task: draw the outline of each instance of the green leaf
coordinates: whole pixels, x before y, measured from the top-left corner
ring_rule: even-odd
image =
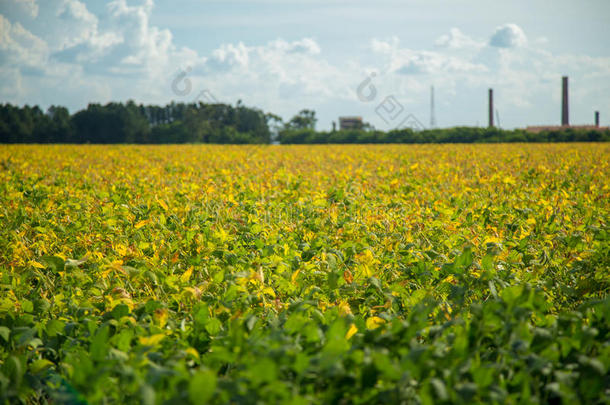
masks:
[[[285,330],[289,333],[294,333],[299,332],[308,321],[306,317],[299,313],[293,313],[287,320],[284,325]]]
[[[191,379],[189,383],[189,398],[192,404],[207,404],[212,397],[216,388],[217,382],[217,377],[212,371],[206,370],[198,371]]]
[[[60,272],[64,270],[65,262],[62,258],[55,256],[45,256],[41,258],[41,262],[42,262],[49,268],[55,272]]]
[[[48,368],[53,366],[52,362],[46,359],[38,359],[31,363],[29,367],[30,371],[31,371],[35,374],[37,374],[47,369]]]
[[[134,335],[133,329],[125,329],[120,332],[112,337],[111,342],[120,350],[126,352],[130,349],[132,340]]]
[[[129,307],[127,305],[123,304],[119,304],[114,307],[110,313],[111,317],[117,320],[121,319],[123,317],[129,315],[130,311]]]
[[[0,336],[7,342],[9,341],[10,333],[11,332],[10,329],[4,326],[0,326]]]
[[[208,307],[204,304],[202,304],[195,314],[194,319],[196,324],[203,326],[206,324],[210,316]]]
[[[266,382],[274,382],[277,378],[277,367],[274,361],[268,358],[264,358],[252,364],[249,367],[248,373],[252,382],[256,385],[260,385]]]
[[[65,326],[65,322],[59,320],[53,319],[52,319],[47,322],[46,327],[46,332],[49,337],[54,337],[58,335],[59,334],[63,333]]]
[[[448,398],[448,394],[446,388],[446,387],[443,381],[437,378],[433,378],[430,380],[430,384],[433,388],[437,398],[442,401],[446,401]]]
[[[27,313],[32,313],[34,309],[34,306],[32,302],[26,299],[25,298],[22,302],[21,300],[21,308]]]
[[[216,318],[212,318],[208,319],[205,325],[205,328],[207,332],[211,335],[215,335],[219,333],[222,329],[222,325],[221,321]]]
[[[106,324],[99,328],[91,343],[90,350],[91,358],[96,361],[100,361],[104,359],[108,352],[109,344],[108,346],[109,330],[109,326]]]
[[[25,374],[25,370],[20,359],[15,356],[10,356],[2,366],[3,373],[8,376],[11,382],[11,385],[15,388],[20,387],[23,376]]]
[[[501,298],[510,306],[512,306],[517,303],[523,291],[523,285],[513,285],[515,286],[510,286],[504,289],[500,294]]]
[[[494,256],[489,254],[486,254],[483,258],[481,262],[481,265],[484,270],[489,271],[493,270],[494,258]]]
[[[460,256],[456,259],[454,267],[456,273],[461,273],[465,270],[472,265],[474,258],[472,251],[473,250],[469,247],[462,252]]]
[[[140,388],[141,400],[141,404],[146,405],[154,405],[156,401],[155,400],[155,390],[151,386],[147,384],[143,384]]]

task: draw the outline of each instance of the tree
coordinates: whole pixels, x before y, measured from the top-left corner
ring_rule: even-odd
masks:
[[[266,123],[270,131],[270,138],[271,142],[279,142],[279,135],[284,125],[282,118],[279,116],[268,112],[265,116]]]
[[[60,106],[51,105],[48,109],[46,114],[50,121],[49,132],[48,136],[49,142],[56,143],[63,143],[70,142],[73,135],[73,128],[70,119],[70,114],[67,108]]]
[[[310,129],[314,130],[317,122],[316,114],[314,110],[303,109],[286,124],[285,129],[293,130],[304,129]]]

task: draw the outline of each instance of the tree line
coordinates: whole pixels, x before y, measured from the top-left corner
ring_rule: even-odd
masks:
[[[100,144],[121,143],[271,143],[270,124],[280,119],[272,114],[265,114],[258,109],[246,107],[240,102],[235,106],[225,104],[183,103],[172,103],[164,106],[144,105],[130,101],[126,103],[90,104],[86,108],[71,115],[65,107],[51,106],[45,113],[37,106],[29,106],[19,107],[8,104],[0,105],[0,143],[96,143]]]
[[[571,128],[543,131],[536,133],[527,131],[523,129],[507,130],[495,128],[465,127],[452,127],[454,128],[434,129],[415,131],[410,128],[392,130],[387,132],[375,130],[369,131],[358,129],[324,132],[319,132],[312,129],[286,130],[279,132],[279,142],[283,144],[339,144],[358,143],[363,144],[386,143],[408,143],[412,144],[435,143],[473,143],[520,142],[606,142],[610,141],[610,130],[603,131]]]
[[[313,111],[304,109],[278,131],[278,141],[283,144],[337,144],[358,143],[362,144],[383,143],[481,143],[508,142],[605,142],[610,141],[610,130],[583,129],[569,128],[536,132],[529,132],[523,129],[505,130],[494,127],[485,128],[477,127],[456,127],[440,129],[416,130],[408,128],[385,131],[375,130],[370,124],[363,122],[359,128],[346,130],[316,131],[315,127],[317,120]]]
[[[241,144],[250,143],[265,144],[275,142],[286,144],[371,143],[454,143],[529,142],[573,142],[610,141],[610,131],[588,130],[570,128],[533,133],[522,129],[504,130],[496,128],[462,127],[416,131],[409,128],[386,131],[375,130],[371,125],[364,123],[361,128],[346,130],[316,131],[317,118],[314,110],[303,110],[286,122],[276,115],[243,105],[240,100],[235,106],[226,104],[184,103],[171,103],[164,106],[144,105],[129,101],[125,103],[89,104],[86,108],[71,115],[66,107],[52,106],[45,112],[37,106],[20,107],[9,104],[0,105],[0,143],[142,143],[198,143]]]

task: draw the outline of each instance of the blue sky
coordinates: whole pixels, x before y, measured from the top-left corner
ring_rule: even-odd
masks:
[[[391,129],[411,115],[426,127],[430,125],[430,85],[435,87],[437,125],[443,126],[487,124],[487,88],[493,87],[501,126],[507,128],[560,123],[560,76],[570,76],[571,123],[591,124],[594,110],[600,110],[603,125],[610,123],[610,2],[604,0],[572,1],[404,0],[212,1],[120,0],[108,1],[48,0],[2,0],[0,7],[0,101],[17,104],[66,105],[73,111],[94,102],[134,100],[145,103],[208,101],[215,100],[234,104],[240,99],[246,104],[279,114],[286,120],[303,108],[315,109],[319,118],[318,129],[327,129],[340,115],[360,115],[379,129]]]

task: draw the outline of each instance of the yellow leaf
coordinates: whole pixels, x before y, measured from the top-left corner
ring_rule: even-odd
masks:
[[[120,256],[124,256],[128,254],[129,252],[129,248],[126,246],[122,244],[118,244],[115,248],[116,252],[119,253]]]
[[[274,298],[276,298],[276,295],[274,291],[271,287],[266,287],[263,289],[263,293],[267,294],[273,297]]]
[[[146,219],[148,220],[143,220],[138,222],[135,226],[135,229],[139,229],[148,224],[151,222],[150,219]]]
[[[185,287],[183,291],[182,296],[187,299],[198,299],[200,298],[202,293],[200,289],[197,287]]]
[[[157,199],[158,204],[166,211],[168,211],[169,208],[168,207],[166,203],[162,200]]]
[[[322,207],[326,206],[327,201],[323,199],[317,199],[313,201],[313,205],[317,207]]]
[[[363,251],[363,252],[356,256],[361,263],[368,264],[372,263],[374,261],[374,257],[371,251],[367,249]]]
[[[33,261],[29,261],[29,264],[34,267],[41,269],[45,269],[46,267],[40,263],[32,260]]]
[[[384,324],[386,321],[383,319],[379,317],[374,316],[369,318],[366,321],[366,325],[367,329],[372,330],[377,328]]]
[[[502,181],[506,184],[516,184],[516,183],[515,179],[510,176],[505,176]]]
[[[296,280],[300,272],[300,269],[297,270],[293,273],[291,277],[291,281],[293,284],[296,283]]]
[[[339,311],[339,314],[342,316],[346,316],[350,314],[352,314],[351,309],[348,303],[344,301],[340,303],[339,303],[338,307]]]
[[[180,281],[184,283],[188,282],[191,276],[193,271],[193,267],[191,267],[185,271],[180,277]]]
[[[368,278],[373,276],[374,274],[374,273],[371,268],[367,265],[366,264],[362,264],[358,266],[359,272],[362,276],[363,275]]]
[[[168,314],[168,310],[164,308],[160,308],[154,311],[154,318],[162,329],[167,324]]]
[[[148,346],[155,346],[159,344],[165,337],[165,335],[163,334],[157,334],[146,337],[143,336],[139,338],[139,342],[141,345]]]
[[[358,328],[356,327],[354,323],[352,323],[349,328],[345,336],[345,337],[348,341],[352,336],[358,332]]]
[[[189,354],[198,360],[200,359],[200,356],[197,350],[191,347],[190,347],[186,349],[185,348],[185,352]]]

